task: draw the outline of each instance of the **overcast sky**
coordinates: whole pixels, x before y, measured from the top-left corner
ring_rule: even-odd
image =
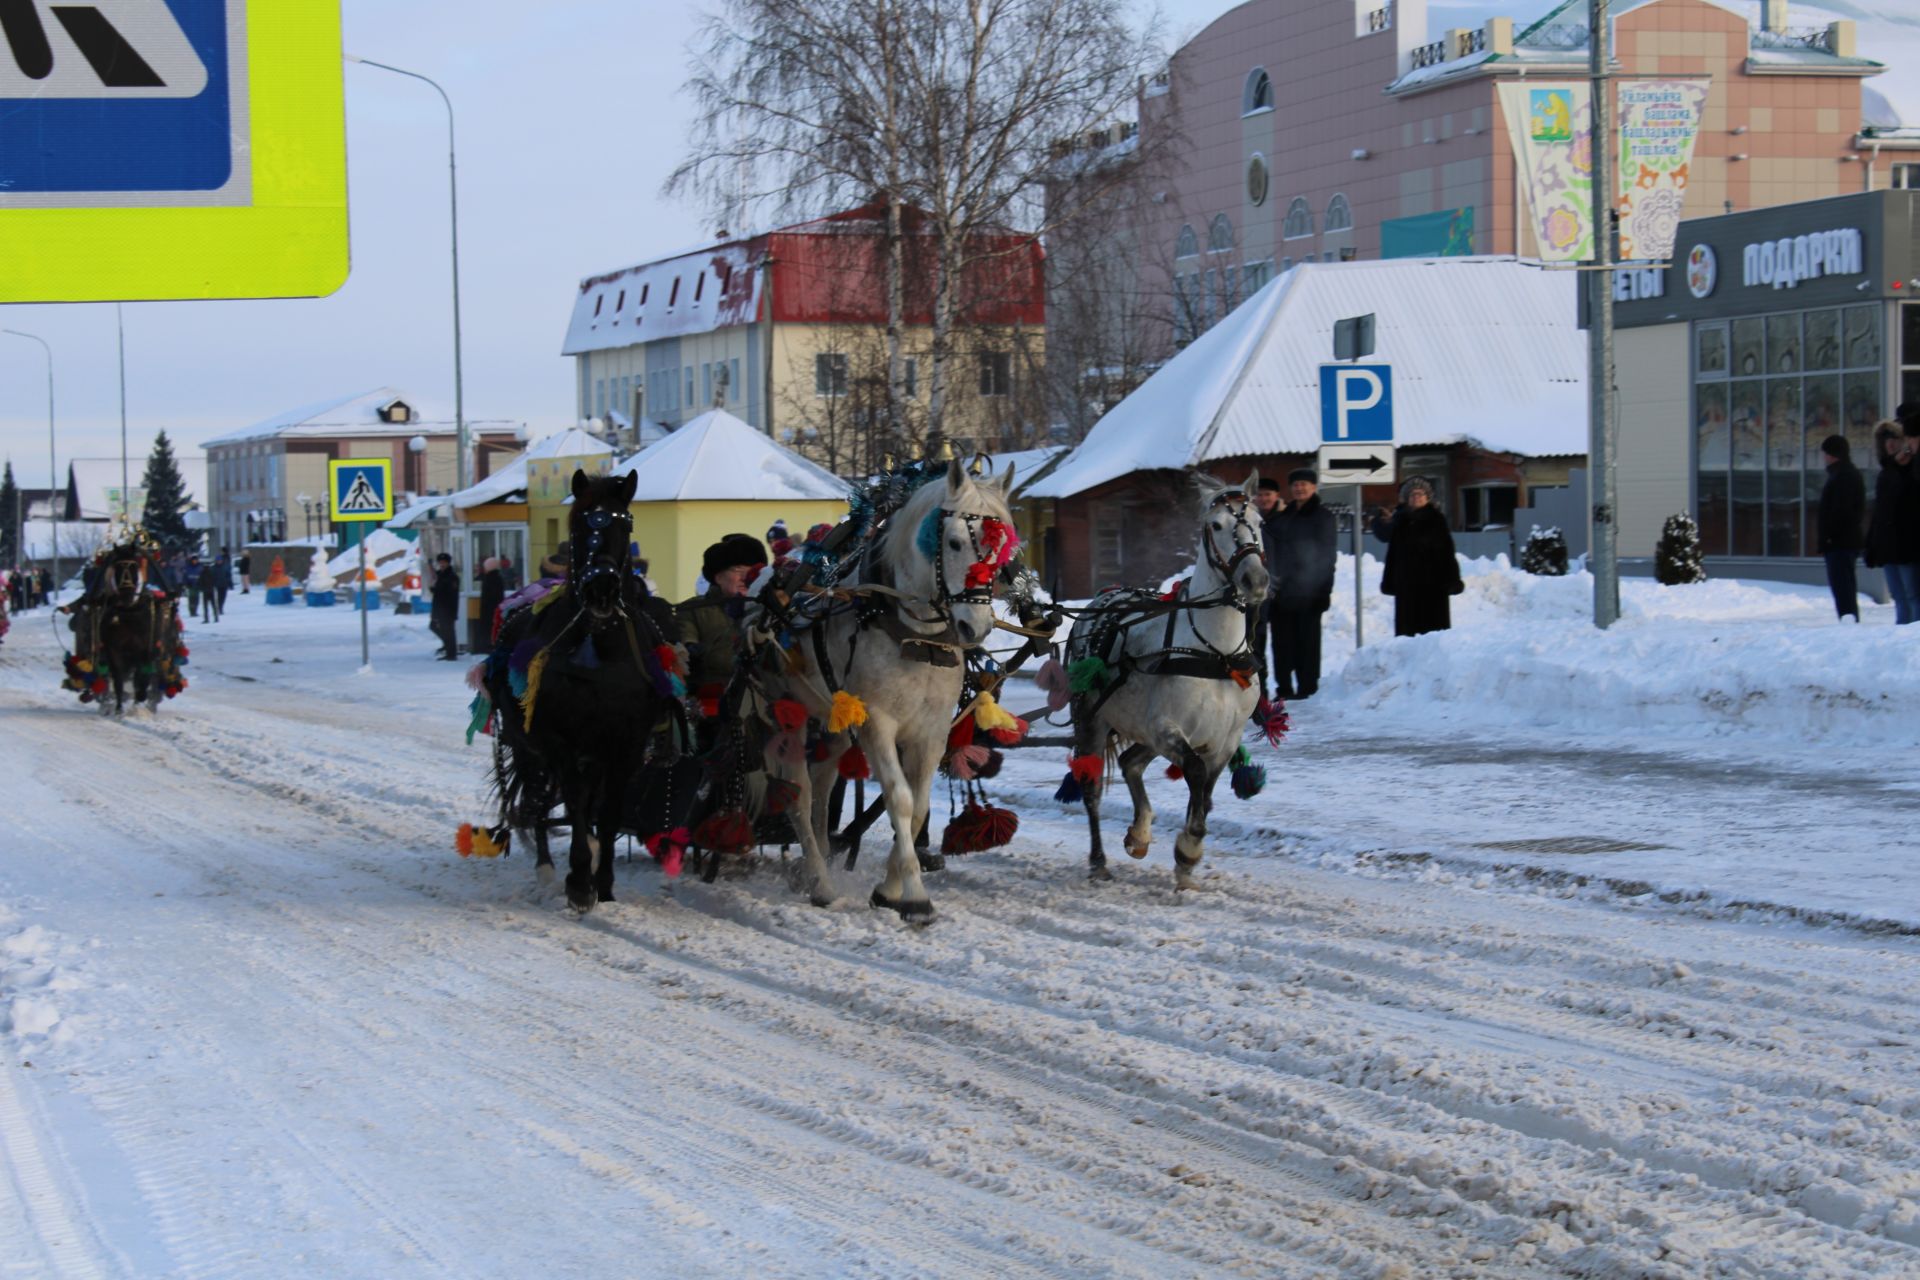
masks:
[[[536,433],[567,424],[573,411],[572,363],[558,354],[578,278],[685,247],[713,230],[703,209],[659,196],[660,181],[681,156],[690,114],[679,92],[700,4],[660,0],[577,0],[533,6],[521,0],[344,0],[345,49],[432,76],[444,84],[458,111],[466,409],[469,417],[526,420]],[[126,306],[128,431],[136,469],[162,426],[191,454],[203,440],[302,404],[391,384],[451,416],[452,370],[444,111],[429,87],[370,67],[348,66],[346,80],[352,268],[347,285],[327,299],[255,302],[151,303]],[[70,456],[118,456],[119,423],[113,305],[0,306],[0,326],[38,333],[52,343],[56,367],[61,470]],[[43,484],[47,469],[43,366],[37,346],[0,336],[0,448],[24,484]],[[1163,0],[1164,26],[1178,39],[1234,6],[1234,0]],[[1433,30],[1499,11],[1530,19],[1549,9],[1549,0],[1433,7]],[[1912,0],[1861,0],[1898,7]]]

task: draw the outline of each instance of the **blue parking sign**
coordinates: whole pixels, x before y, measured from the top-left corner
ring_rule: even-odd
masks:
[[[247,204],[251,195],[248,151],[234,142],[249,139],[245,0],[0,0],[0,208]]]
[[[1322,417],[1322,439],[1325,444],[1364,442],[1390,443],[1394,440],[1390,365],[1320,365],[1320,382]]]

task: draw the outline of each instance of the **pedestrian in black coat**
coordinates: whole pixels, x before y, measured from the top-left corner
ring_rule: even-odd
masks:
[[[1920,615],[1920,476],[1916,475],[1915,451],[1894,422],[1884,421],[1875,428],[1874,446],[1880,466],[1872,512],[1865,542],[1866,565],[1882,569],[1894,608],[1896,625],[1912,624]]]
[[[1270,571],[1277,553],[1276,536],[1279,517],[1285,506],[1282,487],[1278,480],[1270,477],[1260,477],[1255,488],[1254,502],[1261,529],[1262,552]],[[1271,621],[1272,581],[1271,576],[1267,599],[1262,601],[1257,611],[1252,651],[1261,669],[1264,692],[1266,678],[1270,670],[1268,654]]]
[[[457,641],[456,618],[460,593],[459,576],[453,567],[451,554],[442,553],[436,557],[436,568],[431,590],[430,630],[441,642],[443,648],[438,660],[457,660]]]
[[[1460,593],[1464,587],[1447,518],[1432,501],[1432,489],[1426,480],[1416,477],[1402,487],[1403,506],[1395,515],[1382,580],[1381,593],[1395,598],[1395,636],[1411,636],[1450,629],[1450,597]]]
[[[1304,467],[1290,474],[1291,502],[1277,518],[1269,567],[1272,585],[1269,595],[1274,652],[1274,678],[1280,698],[1307,699],[1317,691],[1320,675],[1323,614],[1330,608],[1337,551],[1337,520],[1317,496],[1317,473]]]
[[[482,647],[490,648],[493,641],[498,609],[507,593],[505,576],[499,559],[490,557],[483,564],[483,571],[479,579],[480,589],[479,612],[479,638],[475,643],[476,650]]]
[[[1826,460],[1827,479],[1818,499],[1817,533],[1819,550],[1825,559],[1828,580],[1839,618],[1851,616],[1857,624],[1860,620],[1857,592],[1856,564],[1862,548],[1865,507],[1864,480],[1851,459],[1846,437],[1833,433],[1820,444]]]

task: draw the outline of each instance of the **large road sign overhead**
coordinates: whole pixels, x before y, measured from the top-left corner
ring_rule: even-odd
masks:
[[[334,523],[360,521],[386,521],[394,516],[391,459],[344,459],[329,461],[329,496],[330,518]]]
[[[0,0],[0,263],[0,303],[320,296],[339,288],[348,271],[345,151],[339,0],[91,0]]]

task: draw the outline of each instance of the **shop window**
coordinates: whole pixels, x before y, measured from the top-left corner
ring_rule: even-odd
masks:
[[[1767,317],[1766,322],[1767,370],[1769,374],[1797,373],[1801,369],[1800,316],[1797,312]]]
[[[1732,374],[1737,377],[1758,376],[1765,371],[1764,350],[1764,321],[1757,317],[1737,319],[1732,324]]]
[[[1850,368],[1877,367],[1881,364],[1880,307],[1876,304],[1845,308],[1843,355],[1845,366]]]
[[[1725,555],[1728,549],[1730,493],[1728,471],[1730,460],[1730,430],[1728,416],[1728,385],[1723,382],[1703,383],[1696,388],[1695,454],[1696,458],[1696,507],[1703,552],[1709,555]]]
[[[1697,329],[1695,337],[1695,373],[1701,377],[1724,377],[1728,370],[1727,330],[1725,324],[1703,325]]]
[[[1512,526],[1518,498],[1518,485],[1490,485],[1467,486],[1461,490],[1462,508],[1461,512],[1462,526],[1465,530],[1474,531],[1491,528],[1508,528]]]
[[[1898,403],[1920,402],[1920,303],[1902,303],[1899,310],[1900,338],[1900,373]]]
[[[1767,556],[1772,557],[1794,557],[1803,554],[1801,543],[1802,460],[1801,381],[1797,378],[1776,378],[1767,380]]]

